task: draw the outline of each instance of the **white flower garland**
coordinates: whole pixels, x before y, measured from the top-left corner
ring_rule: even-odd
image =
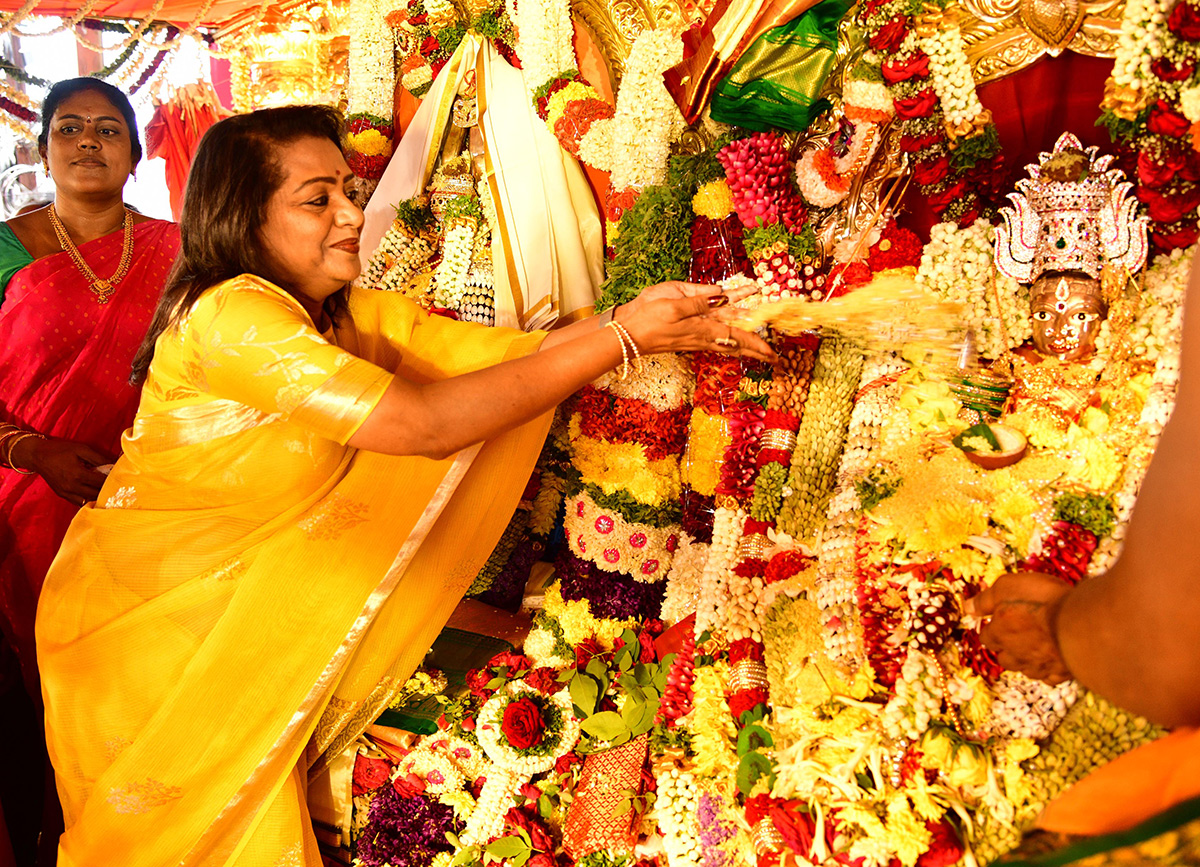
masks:
[[[709,545],[694,541],[681,529],[679,545],[667,577],[667,584],[661,608],[660,618],[668,627],[684,619],[698,609],[701,578],[709,553]]]
[[[511,0],[505,0],[509,15],[518,30],[517,53],[521,61],[525,83],[531,92],[556,77],[575,69],[577,65],[573,40],[574,33],[568,0],[522,0],[514,5]]]
[[[390,8],[387,0],[351,0],[349,10],[349,70],[347,88],[348,114],[367,112],[391,121],[395,81],[395,64],[392,56],[394,44],[392,33],[385,20]]]
[[[946,121],[955,126],[971,122],[985,110],[978,98],[972,70],[964,49],[961,31],[958,26],[949,26],[920,41],[921,49],[929,56],[932,85],[939,99]]]
[[[654,807],[654,815],[663,838],[663,848],[667,855],[669,867],[697,867],[702,863],[703,852],[696,818],[698,814],[700,793],[694,775],[690,772],[674,768],[656,774],[657,791]]]
[[[993,734],[1005,737],[1045,739],[1060,723],[1079,695],[1079,687],[1073,680],[1054,686],[1029,678],[1017,672],[1005,671],[992,687],[994,696],[988,728]]]
[[[435,285],[433,296],[435,305],[449,309],[457,310],[462,299],[466,285],[476,231],[476,226],[473,220],[457,221],[446,230],[442,252],[442,258],[435,270]]]
[[[1111,73],[1113,81],[1120,86],[1142,91],[1146,83],[1159,84],[1151,69],[1151,62],[1161,54],[1162,45],[1169,36],[1166,26],[1167,17],[1176,0],[1129,0],[1125,5]]]
[[[477,717],[476,735],[484,751],[497,767],[527,779],[552,768],[558,758],[572,750],[580,735],[580,722],[574,717],[571,699],[563,691],[548,697],[521,681],[514,681],[491,697],[482,707]],[[501,729],[504,711],[510,702],[526,696],[536,696],[542,701],[552,703],[561,714],[561,727],[557,732],[546,730],[543,738],[553,738],[552,748],[540,755],[524,755],[506,743]]]
[[[643,400],[658,412],[667,412],[690,402],[695,386],[695,377],[687,360],[682,354],[670,353],[642,356],[640,363],[624,381],[614,371],[605,374],[593,382],[596,388],[602,389],[619,398]]]
[[[728,596],[727,585],[730,570],[734,564],[737,543],[747,514],[740,509],[721,506],[715,510],[712,540],[707,561],[701,576],[695,623],[695,633],[698,637],[705,632],[723,626],[725,608]]]
[[[679,528],[675,525],[661,527],[626,520],[617,510],[600,508],[584,490],[567,501],[563,527],[572,552],[604,571],[629,574],[640,583],[658,583],[662,581],[671,565],[679,540]]]
[[[993,359],[1024,342],[1032,335],[1032,323],[1029,311],[1029,288],[997,272],[992,264],[994,229],[986,220],[977,220],[972,226],[960,229],[955,223],[941,223],[932,227],[930,241],[925,247],[916,277],[917,284],[945,299],[963,304],[966,309],[966,324],[975,332],[979,354]]]
[[[663,82],[663,73],[682,60],[682,39],[669,30],[645,30],[635,40],[626,63],[626,71],[617,99],[614,118],[595,121],[580,142],[579,157],[592,166],[612,172],[611,183],[614,190],[665,184],[671,143],[675,142],[687,127],[678,107]]]

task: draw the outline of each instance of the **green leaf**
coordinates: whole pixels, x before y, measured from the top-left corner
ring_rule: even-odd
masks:
[[[622,714],[633,736],[637,736],[648,732],[653,726],[657,707],[644,703],[635,704],[627,703]]]
[[[625,731],[625,726],[620,714],[613,711],[605,711],[594,714],[582,722],[582,730],[590,736],[603,740],[612,741],[621,733]]]
[[[773,783],[774,773],[772,764],[768,758],[759,752],[750,752],[743,756],[739,764],[737,774],[737,782],[740,793],[745,796],[749,794],[757,781],[764,776],[770,777]]]
[[[588,663],[585,669],[586,673],[593,677],[607,689],[609,682],[608,669],[603,660],[597,657],[593,657]]]
[[[632,652],[627,645],[620,650],[617,655],[618,667],[622,672],[627,672],[633,667],[634,661],[634,657]]]
[[[957,447],[965,451],[971,450],[963,447],[963,441],[968,438],[980,437],[984,439],[993,450],[1000,451],[1001,447],[990,425],[986,423],[981,423],[972,426],[966,429],[952,439],[952,443]]]
[[[738,754],[743,756],[754,750],[774,747],[773,739],[766,729],[756,724],[751,724],[744,727],[738,735],[737,750]]]
[[[553,815],[554,809],[553,803],[547,795],[542,795],[537,802],[537,807],[540,817],[544,819],[548,819]]]
[[[576,673],[575,669],[568,668],[561,671],[556,675],[557,682],[564,683],[569,682]]]
[[[652,672],[645,664],[639,663],[634,667],[633,674],[638,683],[642,685],[649,685],[652,681]]]
[[[502,837],[488,844],[484,849],[488,854],[500,859],[512,859],[523,853],[528,857],[531,847],[516,835]]]
[[[634,808],[631,799],[626,798],[620,801],[618,805],[613,811],[613,815],[618,816],[627,814]]]
[[[569,692],[572,700],[584,716],[591,716],[595,711],[600,694],[600,685],[593,677],[584,673],[578,673],[570,682]]]
[[[501,688],[506,684],[507,680],[504,676],[498,676],[493,678],[487,683],[486,688],[490,690],[497,690]]]

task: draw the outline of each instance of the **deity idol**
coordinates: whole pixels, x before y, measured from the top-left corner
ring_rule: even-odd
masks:
[[[1097,341],[1111,306],[1122,302],[1129,276],[1143,266],[1147,252],[1146,219],[1133,216],[1137,201],[1129,195],[1131,185],[1119,169],[1110,168],[1113,156],[1097,157],[1095,147],[1082,149],[1078,140],[1069,133],[1060,137],[1053,151],[1029,167],[1030,177],[1017,183],[1019,192],[1009,195],[1014,207],[1000,209],[1004,222],[996,231],[995,265],[1000,272],[1030,286],[1032,345],[1009,354],[1005,362],[1011,365],[1014,387],[1009,399],[1009,410],[1048,413],[1061,428],[1078,418],[1089,401],[1104,362],[1095,358]]]

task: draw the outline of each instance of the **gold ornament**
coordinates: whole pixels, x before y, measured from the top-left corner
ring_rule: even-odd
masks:
[[[113,275],[107,279],[101,278],[87,265],[57,214],[54,205],[50,204],[48,211],[49,219],[62,249],[66,252],[80,271],[89,282],[89,287],[96,296],[99,304],[106,304],[118,285],[127,274],[132,263],[133,245],[133,237],[132,233],[133,219],[132,212],[126,208],[124,212],[122,255],[117,268]]]

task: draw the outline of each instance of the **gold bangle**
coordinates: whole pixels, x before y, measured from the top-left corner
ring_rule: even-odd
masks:
[[[629,358],[629,354],[624,337],[622,335],[619,325],[613,321],[609,321],[604,327],[611,328],[618,339],[622,355],[622,362],[620,367],[619,380],[624,381],[628,378],[630,367]]]
[[[7,460],[4,456],[7,451],[11,451],[8,448],[10,441],[24,433],[23,429],[15,428],[12,430],[8,431],[2,436],[0,436],[0,465],[4,466],[8,468],[12,468]]]
[[[14,465],[12,459],[12,455],[16,445],[24,439],[31,438],[45,439],[44,435],[36,432],[23,431],[22,433],[13,437],[8,445],[7,458],[6,462],[9,468],[20,474],[27,475],[36,474],[33,470],[19,468]]]

